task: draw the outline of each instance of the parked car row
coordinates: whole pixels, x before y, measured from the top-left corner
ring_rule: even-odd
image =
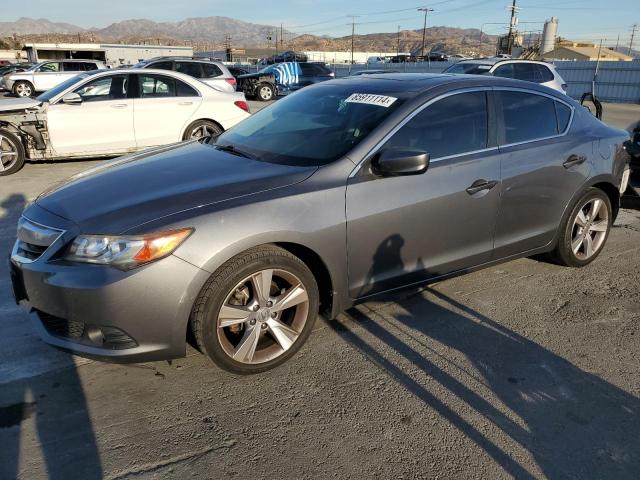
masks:
[[[248,106],[242,93],[221,91],[183,73],[169,70],[132,68],[111,70],[101,69],[80,73],[35,98],[22,98],[6,99],[0,102],[0,175],[9,175],[19,170],[26,160],[54,160],[78,157],[97,157],[114,156],[190,139],[219,134],[248,116]]]

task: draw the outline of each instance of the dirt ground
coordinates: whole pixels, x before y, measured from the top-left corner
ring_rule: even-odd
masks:
[[[53,349],[38,340],[24,312],[12,302],[7,269],[0,269],[0,479],[160,479],[385,478],[404,479],[465,478],[640,479],[640,271],[640,211],[622,210],[601,256],[591,265],[577,271],[526,258],[365,304],[342,314],[336,322],[320,321],[306,346],[285,366],[258,376],[238,377],[221,371],[192,349],[186,359],[128,366],[89,361]],[[30,164],[16,175],[0,179],[0,256],[7,258],[14,240],[16,222],[25,204],[47,186],[95,163],[66,162],[57,164]],[[640,117],[640,106],[605,106],[605,119],[623,128]]]

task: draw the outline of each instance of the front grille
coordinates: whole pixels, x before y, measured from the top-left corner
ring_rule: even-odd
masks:
[[[30,262],[38,259],[64,232],[63,230],[38,224],[22,216],[18,223],[17,235],[18,239],[16,245],[14,254],[22,259]]]
[[[79,340],[82,338],[85,328],[85,324],[81,322],[71,321],[39,311],[37,313],[46,330],[52,335],[60,337],[67,338],[74,340]]]

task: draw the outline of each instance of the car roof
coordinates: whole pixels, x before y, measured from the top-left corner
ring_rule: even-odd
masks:
[[[547,66],[552,66],[545,62],[532,60],[518,59],[505,58],[497,57],[488,57],[490,58],[468,59],[462,60],[455,64],[471,64],[490,65],[494,65],[500,63],[528,63],[541,64]]]
[[[436,74],[416,73],[386,73],[381,74],[350,76],[344,77],[328,82],[323,82],[318,85],[330,83],[334,84],[341,83],[351,86],[360,83],[363,89],[363,93],[367,93],[365,88],[375,89],[377,93],[384,92],[394,93],[406,92],[417,95],[438,87],[470,88],[495,87],[502,87],[522,89],[540,92],[546,95],[551,95],[566,102],[570,100],[567,96],[549,88],[532,82],[485,75]]]

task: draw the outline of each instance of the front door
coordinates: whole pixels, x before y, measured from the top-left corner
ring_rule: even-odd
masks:
[[[186,83],[172,77],[158,74],[150,74],[143,73],[137,74],[138,80],[138,86],[137,97],[134,101],[134,119],[136,143],[139,148],[168,144],[180,141],[190,119],[200,104],[202,100],[197,91]]]
[[[128,74],[104,76],[88,82],[74,90],[82,99],[81,104],[66,104],[60,101],[50,106],[47,111],[48,127],[52,145],[57,155],[90,156],[96,154],[116,154],[134,150],[136,146],[133,125],[133,100],[128,97]]]
[[[500,180],[499,155],[491,140],[487,92],[476,91],[456,94],[445,97],[428,106],[397,131],[380,150],[395,149],[421,150],[430,153],[431,161],[426,172],[418,175],[383,177],[375,176],[366,163],[358,174],[351,179],[347,187],[346,201],[348,265],[350,294],[355,299],[484,263],[490,259],[493,246],[494,229],[499,202]]]
[[[33,79],[34,89],[39,92],[44,92],[56,86],[64,80],[64,74],[61,62],[47,62],[39,67],[38,70],[34,72]]]

